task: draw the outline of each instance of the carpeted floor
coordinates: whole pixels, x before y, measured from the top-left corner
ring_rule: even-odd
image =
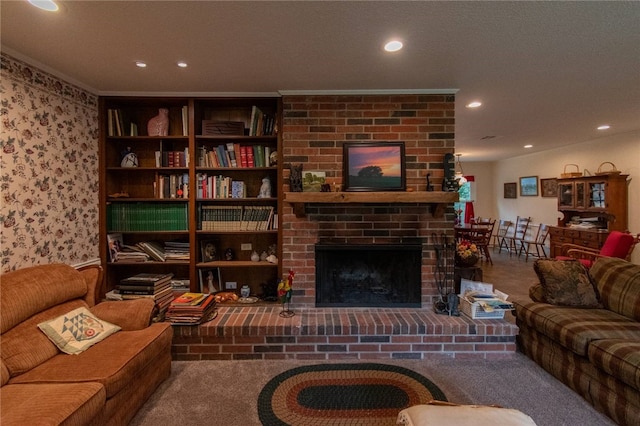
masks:
[[[375,361],[379,363],[408,368],[432,381],[443,391],[449,401],[457,403],[492,404],[520,410],[532,417],[538,426],[585,426],[614,425],[609,419],[595,410],[578,395],[551,376],[522,354],[516,354],[511,358],[499,361],[447,359],[441,360],[413,360]],[[257,405],[260,392],[272,378],[292,368],[317,364],[317,361],[200,361],[196,362],[173,362],[171,377],[160,386],[131,422],[133,426],[211,425],[242,426],[260,425]]]

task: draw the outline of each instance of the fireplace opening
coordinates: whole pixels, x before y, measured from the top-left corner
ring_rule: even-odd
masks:
[[[421,280],[422,244],[417,243],[409,244],[375,244],[371,245],[319,244],[315,245],[316,265],[316,307],[421,307]]]

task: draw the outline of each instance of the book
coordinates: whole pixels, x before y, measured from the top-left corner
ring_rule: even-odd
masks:
[[[155,284],[160,282],[169,281],[173,277],[172,273],[165,274],[155,273],[141,273],[125,278],[120,281],[120,284],[148,283],[151,284],[151,283]]]
[[[172,301],[171,305],[189,305],[193,306],[198,304],[200,302],[205,298],[206,294],[202,293],[187,292],[177,297]]]
[[[233,143],[230,142],[226,144],[226,150],[229,160],[229,166],[232,167],[238,167],[238,163],[237,162],[235,148]]]
[[[140,242],[135,245],[145,252],[153,259],[162,262],[166,261],[164,248],[160,244],[153,242]]]

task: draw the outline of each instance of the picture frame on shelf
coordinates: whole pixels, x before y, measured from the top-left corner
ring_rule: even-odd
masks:
[[[549,178],[547,179],[540,179],[540,188],[542,197],[550,197],[557,198],[558,191],[558,187],[557,178]]]
[[[201,262],[210,262],[215,261],[220,259],[217,246],[217,242],[214,240],[200,240],[201,256]]]
[[[360,143],[344,143],[343,148],[343,191],[406,191],[405,142],[362,142]]]
[[[204,268],[198,270],[199,276],[199,292],[204,293],[213,294],[218,292],[221,288],[221,277],[220,268]]]
[[[538,176],[528,176],[519,178],[520,190],[520,196],[538,196]]]
[[[326,172],[316,171],[307,171],[303,173],[302,184],[303,188],[303,192],[321,192],[322,185],[326,183]]]
[[[504,198],[507,199],[513,199],[517,198],[517,183],[515,182],[511,182],[507,183],[504,183]]]

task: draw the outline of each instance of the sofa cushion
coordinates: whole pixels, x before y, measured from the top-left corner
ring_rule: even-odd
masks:
[[[54,383],[83,382],[99,381],[105,388],[108,399],[130,383],[131,379],[157,356],[170,349],[173,331],[168,323],[156,323],[142,330],[130,331],[121,331],[112,335],[81,353],[76,355],[59,354],[40,365],[23,374],[12,378],[11,383],[39,383],[43,382]]]
[[[76,354],[80,353],[114,333],[120,330],[120,327],[105,321],[101,320],[90,312],[87,308],[82,307],[73,310],[58,317],[38,324],[38,326],[53,343],[63,352],[69,354]]]
[[[48,309],[35,315],[21,323],[2,335],[0,342],[0,350],[3,360],[12,376],[21,374],[39,365],[60,353],[59,349],[38,329],[37,324],[57,317],[78,307],[86,307],[86,303],[81,299],[76,299]]]
[[[555,305],[594,308],[600,306],[597,296],[586,269],[581,263],[575,260],[538,259],[534,264],[534,269],[540,281],[546,302]]]
[[[514,303],[518,320],[523,321],[529,326],[577,354],[583,356],[587,355],[588,346],[593,340],[608,339],[624,339],[640,341],[640,323],[605,309],[588,309],[569,307],[561,307],[544,303],[518,301]]]
[[[640,322],[640,266],[617,258],[599,258],[594,264],[590,270],[590,274],[600,294],[601,301],[604,307],[610,310]]]
[[[589,347],[588,354],[589,360],[597,367],[601,369],[637,390],[640,390],[640,341],[633,341],[617,339],[605,339],[593,342]]]
[[[86,297],[87,285],[83,275],[69,265],[59,264],[50,264],[31,267],[7,273],[2,275],[2,290],[0,294],[0,330],[2,334],[34,315],[49,308],[70,300]]]
[[[10,385],[2,387],[0,404],[2,408],[0,423],[4,426],[40,425],[85,425],[92,424],[92,420],[102,412],[106,399],[106,394],[103,386],[94,382],[86,383],[60,384],[32,384]]]

